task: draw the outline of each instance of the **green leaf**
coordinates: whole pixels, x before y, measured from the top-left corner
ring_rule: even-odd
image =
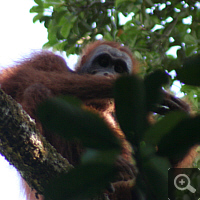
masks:
[[[188,116],[186,113],[182,112],[172,112],[167,115],[162,119],[159,121],[146,131],[144,139],[144,141],[151,144],[155,146],[156,145],[159,143],[162,138],[163,137],[167,134],[180,122],[184,119],[188,117]]]
[[[45,199],[50,200],[82,200],[90,198],[95,196],[103,191],[109,184],[109,182],[113,181],[117,171],[113,166],[113,165],[108,164],[96,163],[93,163],[89,164],[80,166],[70,171],[68,174],[64,174],[59,177],[52,180],[46,188],[45,191]]]
[[[180,9],[184,6],[183,5],[182,3],[179,3],[175,5],[175,8]]]
[[[146,0],[147,4],[151,6],[153,6],[154,5],[152,1],[153,0]]]
[[[104,35],[104,40],[113,41],[113,39],[112,35],[108,32],[107,31]]]
[[[120,9],[121,6],[124,7],[124,5],[128,5],[133,6],[135,5],[132,3],[141,2],[137,0],[116,0],[115,3],[115,7],[118,9]]]
[[[67,38],[69,34],[72,27],[72,24],[70,23],[66,23],[62,26],[61,31],[61,33],[63,37]]]
[[[48,40],[49,40],[48,44],[51,46],[55,45],[58,41],[56,35],[57,37],[58,25],[54,25],[57,23],[53,20],[52,19],[49,23],[48,30]]]
[[[186,48],[186,56],[188,56],[188,57],[193,55],[195,52],[196,51],[198,50],[198,46],[197,45],[193,45]]]
[[[64,2],[61,0],[46,0],[46,2],[53,4],[60,4]]]
[[[150,190],[152,194],[149,195],[155,197],[152,199],[167,199],[168,193],[168,169],[171,167],[169,161],[165,158],[160,157],[155,155],[154,152],[155,152],[154,147],[150,146],[144,146],[141,146],[140,151],[142,158],[142,171],[144,174],[146,180],[145,182],[147,185],[148,190]],[[153,197],[149,197],[146,199],[150,199]],[[147,193],[146,191],[143,192]]]
[[[45,29],[46,27],[47,29],[50,21],[51,21],[51,17],[49,16],[41,16],[40,21],[40,23],[44,22]]]
[[[176,69],[177,75],[177,79],[186,84],[196,86],[200,86],[200,55],[199,55],[188,58],[186,61],[185,61],[182,68],[180,68]]]
[[[200,134],[199,136],[200,128],[200,116],[197,116],[193,118],[187,118],[183,120],[174,127],[173,129],[163,136],[158,144],[158,155],[169,157],[171,159],[175,161],[179,160],[184,156],[185,156],[189,149],[196,144],[200,143]]]
[[[97,115],[88,111],[84,110],[73,104],[71,98],[64,97],[68,99],[67,101],[63,99],[56,98],[50,99],[40,106],[38,112],[39,117],[44,126],[48,129],[54,132],[59,134],[68,140],[77,138],[81,140],[84,146],[87,147],[96,149],[107,150],[113,149],[120,150],[120,145],[119,141],[113,134],[109,129],[103,120]]]
[[[134,51],[134,56],[138,59],[142,59],[142,54],[138,51]]]
[[[188,44],[195,44],[193,45],[197,44],[197,42],[196,38],[189,34],[187,34],[186,36],[185,34],[184,41],[187,45]]]
[[[42,6],[34,6],[30,9],[30,13],[43,13],[44,9]]]
[[[43,1],[41,0],[34,0],[35,3],[42,7],[43,5]]]
[[[73,25],[77,18],[76,16],[72,16],[67,13],[67,14],[62,17],[59,23],[59,25],[60,25],[62,26],[61,31],[61,35],[62,33],[63,37],[67,38],[69,34],[71,29],[73,26]]]
[[[66,49],[66,53],[68,57],[70,54],[74,54],[76,49],[76,47],[75,46],[71,46],[71,47]]]
[[[139,138],[141,138],[145,129],[146,125],[146,117],[145,96],[145,92],[144,85],[143,81],[139,78],[135,76],[131,76],[133,77],[122,77],[116,81],[115,88],[115,98],[116,116],[121,128],[124,132],[130,142],[135,143],[139,142]]]
[[[155,111],[156,109],[156,105],[161,103],[162,99],[163,99],[162,90],[162,86],[169,83],[169,76],[164,71],[160,70],[156,70],[145,77],[144,81],[146,90],[146,98],[147,110],[150,111]]]
[[[115,7],[117,7],[121,4],[125,2],[131,2],[131,0],[116,0],[115,3]]]
[[[38,20],[40,20],[43,16],[43,14],[39,13],[41,14],[37,14],[33,19],[33,23],[34,23]]]

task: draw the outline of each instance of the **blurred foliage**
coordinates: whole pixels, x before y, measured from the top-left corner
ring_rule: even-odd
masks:
[[[39,107],[39,117],[45,128],[52,130],[69,140],[74,139],[72,138],[81,140],[86,148],[86,153],[83,157],[82,163],[77,167],[66,174],[52,180],[50,184],[46,187],[45,194],[47,199],[55,200],[70,199],[68,200],[93,198],[105,189],[105,187],[115,180],[114,178],[117,174],[115,163],[116,159],[120,154],[120,146],[118,140],[102,121],[97,115],[81,108],[81,104],[69,97],[59,98],[50,99]],[[167,78],[167,74],[160,71],[156,71],[149,75],[143,80],[136,76],[122,77],[116,81],[114,90],[115,95],[116,113],[120,126],[127,137],[130,143],[136,150],[134,155],[139,169],[139,175],[142,179],[137,179],[137,193],[141,193],[141,199],[146,198],[149,200],[164,199],[167,197],[167,174],[170,164],[167,157],[162,157],[156,153],[155,144],[147,140],[143,143],[147,130],[151,129],[147,116],[152,109],[152,105],[157,104],[158,98],[147,98],[149,93],[154,93],[156,97],[160,95],[162,85],[166,83]],[[152,133],[159,136],[161,131],[158,129]],[[150,82],[156,87],[148,87],[149,80],[153,80]],[[160,136],[166,136],[168,132],[166,132]],[[167,151],[170,146],[164,147]],[[160,76],[164,78],[157,81]],[[146,180],[143,182],[139,181]]]
[[[137,165],[139,172],[137,175],[136,184],[134,192],[138,200],[155,200],[166,199],[168,195],[168,170],[171,166],[170,161],[179,159],[186,155],[187,151],[196,144],[200,144],[200,115],[191,116],[187,113],[178,111],[170,113],[162,117],[156,124],[151,124],[147,117],[149,112],[155,109],[153,105],[158,104],[161,100],[161,89],[163,85],[167,83],[168,75],[160,70],[156,71],[148,75],[143,79],[138,78],[138,76],[122,77],[117,80],[114,88],[116,111],[116,116],[122,130],[135,151],[133,157]],[[59,98],[50,99],[39,107],[39,116],[41,121],[46,128],[55,132],[61,135],[68,140],[77,139],[81,140],[86,148],[86,152],[80,165],[66,174],[63,174],[50,182],[46,187],[45,194],[46,199],[56,200],[69,199],[69,200],[94,198],[107,188],[117,174],[117,171],[114,164],[116,159],[120,153],[120,146],[118,140],[97,115],[86,110],[83,110],[79,101],[69,97]],[[186,77],[181,75],[188,72],[187,65],[178,71],[180,80]],[[199,161],[196,159],[194,167],[199,167]],[[200,76],[200,71],[197,69],[193,71]],[[154,94],[153,96],[158,98],[149,98],[149,94]],[[187,82],[192,85],[194,80]],[[200,87],[200,83],[194,83]],[[181,192],[178,196],[184,196]],[[194,197],[192,192],[189,196]]]
[[[112,1],[100,0],[95,1],[91,0],[84,1],[78,0],[45,0],[34,0],[38,4],[31,8],[30,12],[37,13],[33,20],[34,22],[38,20],[44,22],[44,26],[48,29],[48,43],[44,45],[48,47],[53,47],[57,50],[66,51],[68,55],[75,53],[79,54],[80,47],[94,40],[100,36],[107,40],[118,41],[128,45],[137,58],[144,59],[149,69],[159,66],[170,71],[176,66],[182,65],[183,59],[194,54],[199,51],[200,21],[200,3],[191,0],[185,1],[169,1],[143,0],[145,1],[133,0],[129,1],[123,0]],[[174,60],[167,57],[166,54],[169,48],[175,46],[179,46],[178,58]]]
[[[199,67],[200,55],[200,1],[188,0],[183,1],[171,0],[101,0],[35,0],[36,5],[31,8],[30,13],[37,13],[33,20],[34,22],[38,20],[48,29],[48,42],[43,46],[52,47],[56,50],[65,51],[67,55],[80,53],[81,48],[90,42],[100,38],[120,42],[129,47],[141,64],[140,73],[144,80],[137,77],[121,78],[116,83],[115,92],[116,114],[118,121],[128,140],[136,150],[134,157],[140,172],[136,181],[136,190],[141,199],[167,199],[167,170],[170,166],[169,160],[179,157],[195,144],[200,143],[199,129],[200,119],[199,115],[200,97],[200,72]],[[84,136],[88,138],[88,134],[93,131],[97,134],[83,144],[88,148],[86,161],[77,169],[58,180],[63,184],[56,189],[69,187],[67,180],[72,181],[73,190],[56,191],[60,196],[54,199],[61,199],[68,196],[72,199],[88,198],[94,195],[85,185],[85,183],[97,193],[101,191],[112,179],[115,172],[110,169],[115,160],[110,157],[116,158],[119,151],[118,143],[100,120],[95,116],[81,110],[78,105],[71,104],[71,100],[65,102],[58,100],[52,100],[42,112],[42,116],[45,124],[45,112],[53,113],[51,121],[46,124],[51,129],[56,130],[62,135],[70,128],[69,134],[72,130],[75,136],[84,142]],[[181,90],[186,94],[189,101],[193,104],[193,109],[198,113],[195,118],[182,113],[173,113],[160,117],[158,122],[152,125],[147,119],[148,112],[153,109],[154,105],[159,103],[162,97],[159,92],[161,87],[168,82],[164,72],[156,71],[157,68],[167,72],[174,70],[178,75],[171,79],[171,85],[174,80],[179,80],[182,84]],[[52,194],[55,182],[47,188],[47,194]],[[102,166],[100,176],[95,170],[99,162]],[[173,49],[177,50],[176,56],[168,53]],[[200,167],[199,157],[195,162],[195,167]],[[74,181],[81,177],[79,184],[71,180],[74,175]],[[95,182],[91,182],[90,177],[95,177]],[[72,123],[70,119],[79,123],[79,125]],[[76,190],[81,192],[81,197],[77,194]],[[83,176],[87,168],[87,176]],[[107,177],[104,182],[101,177]],[[102,129],[106,134],[101,135]],[[66,134],[67,138],[72,136]],[[157,152],[155,146],[159,147]],[[60,118],[56,113],[60,113]],[[56,111],[51,109],[55,107]]]

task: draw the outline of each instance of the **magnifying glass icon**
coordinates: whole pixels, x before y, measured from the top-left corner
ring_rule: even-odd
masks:
[[[188,189],[191,193],[195,193],[196,191],[196,189],[190,185],[190,178],[185,174],[180,174],[176,176],[174,180],[174,185],[177,189],[182,191]]]

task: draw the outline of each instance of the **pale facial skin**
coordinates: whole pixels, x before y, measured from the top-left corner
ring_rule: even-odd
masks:
[[[98,75],[109,76],[127,74],[131,74],[132,72],[132,61],[129,55],[126,53],[110,46],[108,45],[99,45],[92,54],[90,58],[82,67],[80,72],[81,74],[85,73],[89,74]]]

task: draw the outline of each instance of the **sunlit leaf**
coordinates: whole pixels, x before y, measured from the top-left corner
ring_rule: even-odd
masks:
[[[71,16],[67,14],[63,16],[60,21],[60,25],[62,25],[61,32],[62,35],[66,38],[67,38],[69,34],[72,27],[73,27],[73,23],[74,23],[77,17],[75,16]]]
[[[58,41],[57,36],[58,26],[55,26],[55,21],[50,21],[48,28],[48,40],[49,40],[48,44],[52,46],[56,44]]]
[[[33,19],[33,21],[34,23],[39,20],[43,17],[43,14],[39,13],[41,14],[37,14]]]
[[[31,13],[36,13],[34,12],[39,13],[43,13],[44,9],[42,6],[33,6],[30,10]]]
[[[43,6],[43,1],[41,0],[34,0],[34,2],[40,6]]]

